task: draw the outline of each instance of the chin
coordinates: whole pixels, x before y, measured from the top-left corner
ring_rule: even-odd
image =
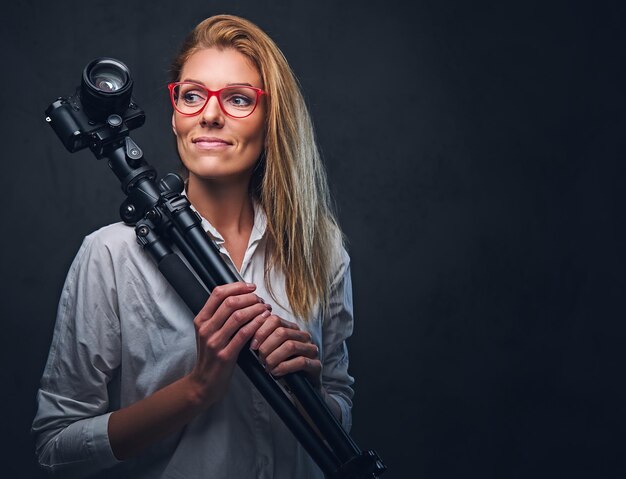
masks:
[[[242,171],[238,170],[233,171],[231,168],[196,168],[190,171],[189,169],[190,174],[201,180],[230,182],[249,181],[250,179],[250,170],[246,170]]]
[[[220,155],[204,155],[200,157],[196,157],[191,161],[182,161],[189,172],[190,176],[193,175],[199,179],[210,180],[236,181],[245,180],[249,181],[256,162],[249,162],[242,159],[238,159],[231,157],[227,157]]]
[[[210,157],[205,157],[189,162],[182,162],[188,170],[196,176],[203,178],[207,177],[220,176],[226,173],[227,175],[229,168],[225,165],[226,161],[222,158]]]

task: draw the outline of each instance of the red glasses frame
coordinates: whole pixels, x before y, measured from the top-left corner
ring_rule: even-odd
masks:
[[[203,85],[193,82],[173,82],[168,84],[170,99],[175,110],[180,114],[184,116],[195,116],[200,114],[206,107],[213,96],[217,98],[221,111],[226,115],[232,118],[239,119],[245,118],[251,115],[255,111],[261,96],[267,94],[265,91],[259,88],[246,85],[234,85],[225,87],[214,91],[209,89]],[[240,88],[243,87],[256,91],[256,97],[253,109],[247,114],[243,116],[235,116],[227,112],[222,103],[221,97],[220,95],[222,91],[232,89]],[[177,106],[174,94],[174,89],[180,85],[193,85],[207,92],[207,97],[203,106],[196,113],[185,113],[179,110]]]

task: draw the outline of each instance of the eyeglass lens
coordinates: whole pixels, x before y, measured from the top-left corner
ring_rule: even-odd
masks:
[[[244,86],[227,87],[219,91],[219,102],[225,113],[234,117],[243,117],[247,116],[254,110],[257,100],[257,91],[252,88]],[[182,83],[175,86],[172,91],[175,104],[177,110],[184,114],[190,115],[199,112],[205,105],[209,98],[209,94],[208,90],[198,85],[187,83]]]

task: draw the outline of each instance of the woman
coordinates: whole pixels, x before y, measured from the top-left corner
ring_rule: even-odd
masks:
[[[349,429],[352,392],[345,341],[353,329],[349,264],[339,229],[329,208],[328,190],[306,107],[294,76],[279,49],[265,33],[245,19],[225,15],[207,18],[191,32],[173,66],[173,82],[169,87],[173,106],[172,127],[187,178],[186,194],[227,262],[245,281],[216,288],[195,319],[136,242],[134,230],[118,223],[87,236],[71,267],[61,296],[53,342],[38,394],[38,411],[33,424],[39,461],[46,468],[79,478],[100,472],[103,476],[145,478],[242,477],[292,478],[323,477],[320,471],[245,376],[235,366],[237,355],[248,342],[275,377],[302,370],[320,391],[336,417]]]

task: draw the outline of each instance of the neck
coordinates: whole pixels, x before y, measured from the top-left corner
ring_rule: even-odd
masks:
[[[229,182],[217,181],[198,177],[190,173],[187,190],[187,195],[190,201],[202,216],[206,218],[223,236],[238,235],[247,233],[251,230],[254,220],[254,212],[251,198],[248,191],[248,181]]]

